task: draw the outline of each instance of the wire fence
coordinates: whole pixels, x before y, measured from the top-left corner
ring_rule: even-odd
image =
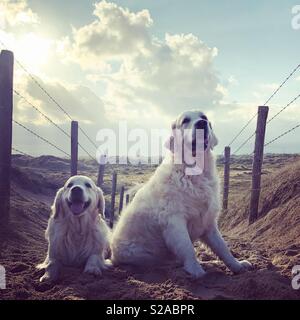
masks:
[[[286,135],[299,128],[300,128],[300,124],[297,125],[286,131],[282,133],[268,142],[264,145],[266,147],[275,142]]]
[[[44,113],[37,107],[30,102],[30,101],[17,91],[14,88],[14,93],[22,99],[30,106],[36,111],[45,119],[51,124],[53,125],[65,135],[69,138],[71,139],[71,137],[69,133],[68,133],[62,128],[58,125],[48,116]]]
[[[228,145],[229,146],[231,146],[237,139],[245,130],[252,122],[257,116],[257,113],[255,113],[250,119],[234,137]]]
[[[29,159],[33,157],[26,152],[12,145],[12,126],[16,125],[32,136],[46,144],[60,153],[65,157],[70,160],[70,170],[71,176],[77,174],[78,156],[78,147],[96,164],[98,162],[94,156],[88,151],[78,139],[79,131],[85,139],[97,150],[98,146],[83,128],[73,118],[63,105],[48,91],[38,78],[31,74],[21,61],[15,58],[12,52],[8,50],[4,43],[0,39],[0,47],[3,46],[4,52],[0,49],[0,72],[6,75],[0,78],[1,93],[4,98],[0,102],[5,104],[3,108],[0,108],[0,118],[4,119],[0,124],[0,136],[2,137],[0,171],[0,190],[12,190],[17,194],[18,192],[12,187],[10,174],[5,174],[11,171],[12,166],[11,155],[13,153],[25,156]],[[24,122],[13,116],[13,97],[17,97],[25,104],[36,112],[43,119],[49,124],[54,127],[68,139],[71,147],[71,153],[67,152],[64,148],[58,145],[57,142],[47,138],[36,131],[30,128],[29,121]],[[19,89],[13,87],[13,69],[14,61],[16,61],[16,65],[24,71],[26,76],[30,78],[33,82],[50,101],[53,104],[57,107],[62,116],[63,124],[55,120],[41,107],[32,102],[29,97]],[[110,209],[108,209],[108,213],[101,212],[106,218],[109,217],[110,225],[112,227],[114,223],[115,201],[117,190],[117,173],[113,171],[112,180],[112,185]],[[8,219],[9,214],[10,192],[1,194],[0,211],[0,218]],[[101,162],[98,167],[97,185],[101,188],[104,182],[105,164]],[[120,215],[123,208],[124,194],[126,197],[126,206],[129,202],[129,194],[125,194],[125,187],[122,185],[118,211]],[[70,121],[71,127],[70,133],[63,127],[67,123],[65,120]]]
[[[300,94],[299,94],[294,98],[285,106],[276,113],[272,118],[267,121],[267,125],[268,124],[274,120],[276,118],[291,105],[294,103],[300,98]]]
[[[49,99],[63,114],[69,121],[75,121],[70,114],[53,96],[49,92],[34,75],[28,71],[28,70],[20,60],[15,57],[14,58],[17,64],[25,73],[35,84]],[[71,135],[62,128],[39,108],[32,103],[23,95],[18,91],[14,89],[14,93],[22,99],[45,119],[59,130],[66,136],[71,139]],[[97,146],[94,141],[90,138],[86,131],[80,126],[77,126],[79,130],[83,135],[93,146],[97,150]],[[93,161],[97,161],[95,157],[91,155],[83,145],[79,141],[78,143],[79,148]],[[0,38],[0,44],[4,49],[8,49],[6,45]],[[48,139],[41,137],[44,142]],[[54,147],[54,143],[51,145]],[[55,149],[60,149],[59,147]]]
[[[33,157],[29,155],[29,154],[22,151],[16,148],[12,147],[12,149],[14,152],[25,156],[30,158]]]
[[[13,122],[24,129],[25,130],[33,135],[37,138],[43,141],[54,148],[62,153],[68,157],[71,157],[71,155],[63,150],[59,147],[45,138],[41,136],[37,133],[27,127],[16,120],[13,119]]]
[[[266,106],[276,95],[284,86],[288,81],[300,68],[300,64],[298,64],[282,82],[265,102],[262,106]],[[231,146],[253,121],[257,116],[256,112],[250,119],[234,137],[228,145],[229,146]],[[300,93],[283,108],[271,118],[268,122],[269,123],[273,120],[292,104],[299,99],[300,95]],[[241,150],[255,135],[255,131],[237,147],[233,153],[234,154],[235,154]]]
[[[255,142],[254,151],[247,156],[253,156],[251,178],[252,179],[251,186],[251,193],[249,209],[249,223],[255,222],[258,218],[261,187],[261,179],[264,156],[264,149],[277,141],[283,137],[300,128],[300,123],[288,129],[266,142],[265,141],[266,128],[289,107],[300,99],[300,93],[298,94],[268,120],[269,104],[271,100],[275,97],[297,71],[300,70],[300,64],[298,64],[282,82],[276,89],[263,105],[258,108],[258,112],[248,120],[248,122],[242,127],[225,148],[224,155],[224,179],[223,202],[223,210],[228,210],[228,199],[230,180],[230,166],[232,163],[232,157],[237,155],[237,153],[255,137]],[[238,139],[246,129],[255,119],[257,120],[256,130],[241,143],[231,155],[230,148]]]
[[[17,64],[41,91],[49,99],[51,103],[55,105],[62,114],[65,120],[71,121],[72,127],[71,134],[70,134],[40,107],[38,107],[28,98],[17,89],[13,89],[13,93],[25,102],[29,106],[35,110],[39,115],[58,130],[71,141],[71,153],[66,152],[63,148],[58,146],[55,142],[49,140],[33,130],[23,123],[13,117],[12,122],[36,138],[50,146],[72,160],[74,156],[78,157],[78,147],[93,160],[97,161],[91,154],[78,140],[78,129],[82,134],[97,151],[97,146],[87,133],[73,118],[63,105],[48,91],[38,78],[28,71],[22,62],[15,58]],[[261,175],[261,165],[263,154],[263,148],[268,146],[283,137],[292,132],[300,127],[300,124],[297,125],[281,133],[267,142],[264,142],[266,126],[270,124],[275,119],[279,117],[283,112],[300,98],[300,93],[277,112],[267,122],[267,115],[265,120],[261,119],[262,114],[260,110],[252,116],[250,118],[234,136],[228,145],[229,147],[233,146],[253,121],[257,118],[257,130],[245,139],[235,150],[232,155],[235,155],[256,136],[256,142],[259,142],[258,135],[263,142],[264,143],[256,143],[255,146],[253,168],[258,165],[256,168],[257,172],[252,172],[253,182],[255,178]],[[280,91],[300,68],[300,64],[298,64],[280,84],[266,100],[261,108],[267,105]],[[13,147],[13,151],[23,155],[29,156],[27,153]],[[257,180],[258,186],[252,186],[252,192],[260,190],[260,181]],[[73,130],[73,124],[76,122],[76,132],[75,136],[72,134]],[[225,165],[230,165],[230,159],[225,160]],[[0,39],[0,45],[6,48],[5,44]],[[76,165],[76,172],[77,170],[77,163]]]

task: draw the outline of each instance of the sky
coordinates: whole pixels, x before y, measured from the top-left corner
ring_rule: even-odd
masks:
[[[258,106],[263,104],[279,85],[300,62],[300,27],[295,29],[295,21],[300,23],[295,6],[300,5],[300,1],[259,0],[247,1],[225,1],[131,0],[107,1],[73,0],[59,1],[23,0],[17,1],[5,0],[0,3],[0,39],[8,49],[14,52],[16,60],[23,65],[87,133],[96,146],[102,143],[97,140],[97,132],[102,129],[118,130],[120,121],[126,121],[129,131],[135,129],[160,129],[169,130],[171,122],[184,110],[199,109],[207,114],[219,139],[216,153],[221,154],[224,148],[255,113]],[[22,68],[15,61],[14,88],[66,131],[70,131],[70,121],[40,89]],[[70,147],[69,139],[48,122],[25,101],[15,95],[14,102],[14,118],[69,153]],[[49,154],[64,156],[59,151],[30,135],[18,126],[14,125],[13,144],[15,148],[33,155]],[[266,137],[267,142],[300,122],[300,98],[268,125]],[[269,118],[300,93],[300,68],[270,102]],[[266,152],[283,153],[299,153],[299,128],[267,147]],[[255,120],[232,145],[233,153],[255,129]],[[96,154],[95,146],[79,133],[80,142],[92,156]],[[253,152],[253,139],[237,153],[246,154]],[[80,155],[86,155],[81,149]]]

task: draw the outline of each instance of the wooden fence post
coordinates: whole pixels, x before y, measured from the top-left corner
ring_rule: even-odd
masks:
[[[113,228],[114,220],[115,202],[116,187],[117,183],[117,173],[115,172],[113,172],[112,179],[112,183],[111,198],[110,215],[110,227]]]
[[[223,210],[227,210],[228,208],[228,197],[229,193],[230,175],[230,154],[231,150],[229,146],[226,146],[224,152],[224,179],[223,198]]]
[[[78,161],[78,122],[76,121],[72,121],[71,124],[71,176],[77,175]]]
[[[98,187],[102,187],[104,179],[105,165],[106,160],[106,156],[105,155],[101,155],[99,162],[99,167],[98,172],[97,183]]]
[[[10,200],[10,188],[11,166],[12,136],[12,123],[13,101],[13,71],[14,59],[13,52],[5,50],[2,50],[0,56],[0,137],[1,141],[0,154],[0,225],[6,226],[9,220]]]
[[[124,194],[125,188],[126,187],[122,186],[120,192],[119,208],[119,215],[121,214],[123,207]]]
[[[256,134],[255,146],[253,163],[252,176],[252,185],[250,205],[249,220],[249,224],[253,223],[258,218],[259,200],[260,196],[261,178],[261,171],[263,162],[264,152],[265,135],[266,129],[266,123],[268,115],[269,108],[266,106],[259,106],[258,111],[257,123]]]
[[[129,194],[126,194],[126,206],[129,204],[130,198]]]

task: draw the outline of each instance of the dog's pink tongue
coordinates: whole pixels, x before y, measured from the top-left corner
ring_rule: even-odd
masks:
[[[84,203],[82,202],[75,202],[71,204],[71,209],[74,214],[79,214],[83,212],[84,208]]]

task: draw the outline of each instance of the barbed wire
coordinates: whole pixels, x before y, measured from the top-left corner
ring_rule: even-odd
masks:
[[[91,155],[82,145],[82,143],[81,145],[78,141],[78,146],[89,156],[92,160],[97,162],[96,158]]]
[[[277,117],[287,108],[298,99],[300,98],[300,94],[293,99],[284,107],[278,112],[269,120],[268,120],[266,124],[268,124],[272,121]],[[287,134],[291,132],[300,127],[300,124],[286,131],[270,141],[268,143],[264,144],[264,148],[265,147],[271,144]],[[246,144],[255,136],[256,132],[255,132],[233,153],[233,155],[235,154]],[[250,156],[254,154],[254,152],[252,152],[248,155]]]
[[[12,147],[12,150],[16,152],[17,153],[30,157],[32,157],[32,156],[14,147]]]
[[[63,113],[69,120],[73,121],[72,117],[51,95],[40,83],[27,69],[19,60],[15,58],[15,60],[21,68],[48,97]],[[18,91],[14,90],[15,93],[25,101],[47,120],[62,132],[69,138],[71,138],[70,134],[69,134],[46,115],[23,96]],[[274,97],[285,84],[295,73],[300,67],[300,63],[292,71],[284,80],[266,101],[264,104],[264,107]],[[70,155],[46,139],[42,137],[33,131],[15,120],[12,120],[17,124],[22,127],[29,132],[58,150],[68,156]],[[244,131],[251,123],[257,115],[256,112],[250,119],[234,137],[229,144],[230,147],[236,140]],[[271,118],[267,123],[268,124],[281,114],[281,113],[298,99],[300,98],[300,94],[291,101]],[[299,124],[275,138],[269,142],[264,145],[267,146],[277,140],[283,136],[300,127],[300,124]],[[255,136],[255,131],[251,136],[246,139],[236,150],[233,154],[235,154]],[[79,129],[82,133],[97,150],[97,146],[84,130],[79,126]],[[96,159],[78,142],[78,146],[85,152],[94,160]],[[5,49],[6,45],[0,39],[0,43]],[[21,154],[27,155],[27,154],[18,150]]]
[[[58,101],[52,97],[52,96],[40,83],[27,69],[15,56],[15,60],[19,66],[34,82],[48,97],[65,115],[69,120],[73,121],[73,119],[70,114],[66,111]],[[79,125],[79,129],[94,147],[97,149],[97,146],[84,130]],[[78,144],[84,152],[85,152],[94,160],[96,159],[90,155],[82,145]],[[0,43],[3,47],[7,48],[7,47],[4,42],[0,39]]]
[[[49,98],[69,119],[71,121],[73,121],[73,119],[69,113],[58,103],[56,99],[54,99],[42,85],[36,80],[34,76],[32,76],[22,64],[16,59],[16,61],[18,64],[29,76],[36,84]],[[89,137],[85,131],[79,126],[79,130],[84,134],[93,145],[97,150],[97,145],[93,143],[93,142]],[[79,145],[88,155],[94,159],[80,144]]]
[[[79,129],[83,134],[95,148],[98,149],[98,147],[93,141],[86,133],[81,127],[80,124],[78,127]]]
[[[296,101],[300,98],[300,94],[299,94],[294,98],[284,107],[275,114],[272,118],[268,120],[266,124],[268,124],[281,114],[281,113]],[[255,136],[256,132],[254,132],[251,136],[246,139],[236,150],[233,154],[235,154],[245,145]],[[252,152],[251,154],[253,154]]]
[[[25,126],[19,122],[13,119],[14,124],[15,123],[33,135],[39,139],[43,141],[53,147],[59,151],[63,153],[69,157],[71,157],[72,156],[48,140],[44,138],[30,129]]]
[[[277,117],[286,109],[297,100],[300,98],[300,94],[299,94],[294,98],[284,107],[275,114],[272,118],[267,121],[267,125],[268,124],[272,121]]]
[[[21,154],[28,157],[32,158],[33,157],[28,154],[15,148],[15,147],[10,148],[17,153],[20,154]],[[0,162],[0,167],[6,167],[11,168],[12,166],[12,162],[11,160],[10,164],[8,164],[4,162]]]
[[[238,133],[232,140],[228,145],[229,146],[231,146],[234,142],[241,134],[250,124],[255,118],[257,115],[257,111],[246,124]]]
[[[233,153],[233,155],[235,154],[241,149],[255,136],[256,132],[255,132],[243,142]]]
[[[266,106],[271,100],[279,91],[286,83],[296,72],[300,67],[300,64],[298,64],[292,71],[284,80],[272,94],[266,101],[263,105],[264,106]],[[255,118],[257,116],[257,112],[246,124],[238,133],[232,140],[229,145],[230,146],[232,145],[235,140],[239,137]],[[255,133],[248,138],[239,146],[235,152],[237,152],[247,143],[248,143],[255,134]],[[270,122],[290,105],[298,99],[300,95],[297,97],[292,101],[276,115],[272,119],[267,122],[268,123]]]
[[[300,124],[297,125],[286,131],[281,134],[268,142],[263,146],[265,147],[273,143],[284,136],[297,129],[300,127]]]
[[[71,121],[73,121],[73,119],[67,111],[50,95],[47,90],[43,88],[43,87],[27,70],[20,62],[16,59],[17,62],[20,66],[30,77],[36,84],[49,98],[69,119]],[[93,145],[97,150],[97,145],[92,142],[92,141],[83,129],[79,126],[79,130],[84,134]],[[94,159],[80,143],[79,145],[84,152],[86,152],[94,161]]]
[[[264,144],[264,148],[265,147],[273,143],[284,136],[297,129],[300,127],[300,124],[299,124],[295,126],[279,135],[268,142]],[[267,124],[273,120],[275,118],[290,105],[294,102],[299,98],[300,98],[300,94],[296,97],[283,108],[275,115],[268,121],[267,120]],[[253,152],[248,155],[252,155],[255,153]],[[252,138],[255,134],[255,133],[250,137]]]
[[[49,122],[62,132],[65,135],[69,138],[71,138],[70,134],[68,133],[58,125],[50,118],[46,115],[38,108],[34,105],[26,98],[21,94],[18,91],[14,90],[14,93],[20,97],[22,99],[34,109],[41,115]]]
[[[69,138],[71,139],[71,135],[68,133],[58,125],[50,118],[46,115],[38,108],[34,105],[27,99],[21,94],[18,91],[14,90],[14,93],[24,100],[27,103],[40,114],[49,122],[57,128],[65,135]],[[92,160],[96,160],[95,159],[78,141],[78,145]]]
[[[285,84],[294,74],[300,67],[300,64],[296,66],[293,70],[279,86],[274,92],[267,100],[264,104],[265,107],[267,104],[277,93]]]

